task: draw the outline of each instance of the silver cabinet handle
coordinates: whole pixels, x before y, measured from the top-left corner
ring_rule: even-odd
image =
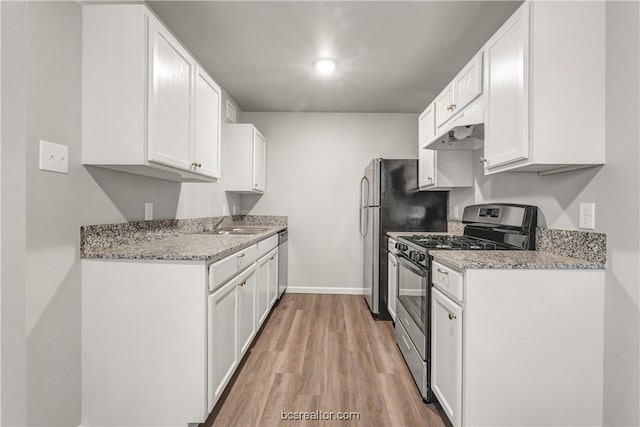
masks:
[[[448,316],[450,320],[453,320],[457,318],[456,316],[451,313],[448,313]]]
[[[438,270],[436,271],[442,274],[448,275],[450,273],[446,271],[445,271],[440,268],[435,269]]]
[[[237,254],[237,258],[241,258],[245,256],[246,254],[247,253],[243,253],[238,255]]]

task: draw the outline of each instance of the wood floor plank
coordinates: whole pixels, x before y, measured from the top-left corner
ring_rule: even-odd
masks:
[[[342,427],[371,426],[416,426],[441,427],[445,426],[434,406],[423,402],[408,369],[396,344],[391,322],[376,321],[371,317],[363,297],[346,295],[285,294],[271,314],[245,360],[241,370],[235,376],[206,426],[338,426]],[[283,413],[307,413],[317,416],[322,412],[354,412],[360,417],[345,421],[331,420],[287,420],[282,418]]]

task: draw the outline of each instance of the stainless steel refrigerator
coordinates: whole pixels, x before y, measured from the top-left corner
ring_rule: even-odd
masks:
[[[362,237],[364,250],[363,283],[365,298],[370,310],[375,317],[385,321],[391,319],[387,309],[387,287],[388,269],[387,262],[388,254],[386,233],[390,231],[428,231],[441,232],[447,230],[448,191],[418,191],[418,161],[406,159],[373,159],[366,168],[360,184],[360,233]]]

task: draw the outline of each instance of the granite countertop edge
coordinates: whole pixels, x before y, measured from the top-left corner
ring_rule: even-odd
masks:
[[[428,250],[435,260],[459,269],[541,269],[552,270],[557,269],[592,270],[602,270],[606,268],[606,262],[592,261],[579,258],[555,254],[544,250],[528,251],[498,251]],[[397,232],[392,231],[385,233],[390,237],[395,239],[399,237],[415,235],[456,235],[456,232]]]
[[[269,230],[250,236],[233,236],[237,240],[226,243],[222,243],[227,236],[221,236],[206,232],[186,233],[178,233],[142,243],[123,244],[114,248],[85,253],[81,257],[81,259],[92,260],[129,260],[152,261],[187,261],[208,263],[221,259],[275,235],[281,231],[287,229],[287,226],[263,226]],[[196,236],[206,236],[214,242],[224,245],[221,249],[217,248],[213,249],[208,253],[190,253],[188,248],[193,246],[188,243],[190,238],[196,239]],[[183,240],[181,247],[185,247],[183,251],[169,249],[162,253],[163,247],[170,246],[179,240]],[[141,247],[152,247],[159,246],[158,250],[149,252]]]
[[[461,251],[431,250],[430,253],[436,261],[446,264],[455,268],[466,269],[535,269],[558,270],[562,269],[587,270],[602,270],[606,268],[606,263],[598,262],[558,255],[549,252],[539,251]]]

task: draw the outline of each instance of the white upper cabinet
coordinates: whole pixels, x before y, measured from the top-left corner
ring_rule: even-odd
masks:
[[[455,99],[454,94],[454,88],[453,83],[449,83],[446,87],[438,96],[435,100],[436,119],[436,123],[437,127],[441,126],[445,123],[453,116],[454,112]]]
[[[221,139],[221,107],[222,93],[220,88],[200,66],[196,65],[195,96],[195,113],[194,132],[193,153],[191,157],[194,161],[199,172],[215,178],[220,177]]]
[[[242,193],[264,193],[266,186],[266,139],[256,128],[253,124],[244,123],[240,124],[224,124],[223,129],[222,145],[223,149],[222,154],[225,159],[225,166],[224,173],[227,191]]]
[[[438,151],[422,148],[430,143],[435,135],[435,112],[437,112],[437,101],[433,102],[423,112],[419,117],[418,156],[419,190],[443,190],[461,187],[469,187],[473,186],[472,153],[468,151]]]
[[[483,93],[483,55],[481,51],[462,69],[454,79],[452,83],[455,96],[455,100],[451,108],[454,113],[460,112],[479,96]]]
[[[452,118],[460,113],[474,100],[483,93],[483,55],[481,51],[469,62],[435,99],[436,126],[439,131]]]
[[[552,173],[605,163],[605,17],[604,2],[525,2],[505,23],[485,45],[487,83],[484,152],[485,174],[508,171]]]
[[[266,174],[266,141],[263,135],[254,128],[253,141],[253,189],[256,191],[264,192],[265,188]]]
[[[190,145],[192,113],[192,90],[195,66],[195,61],[173,36],[156,19],[150,19],[149,25],[151,52],[150,66],[151,82],[149,91],[148,114],[148,160],[188,170],[191,166],[190,157]]]
[[[144,5],[138,4],[83,5],[83,74],[82,91],[83,105],[82,148],[83,164],[98,166],[177,181],[216,181],[220,176],[220,112],[221,90],[169,30]]]

